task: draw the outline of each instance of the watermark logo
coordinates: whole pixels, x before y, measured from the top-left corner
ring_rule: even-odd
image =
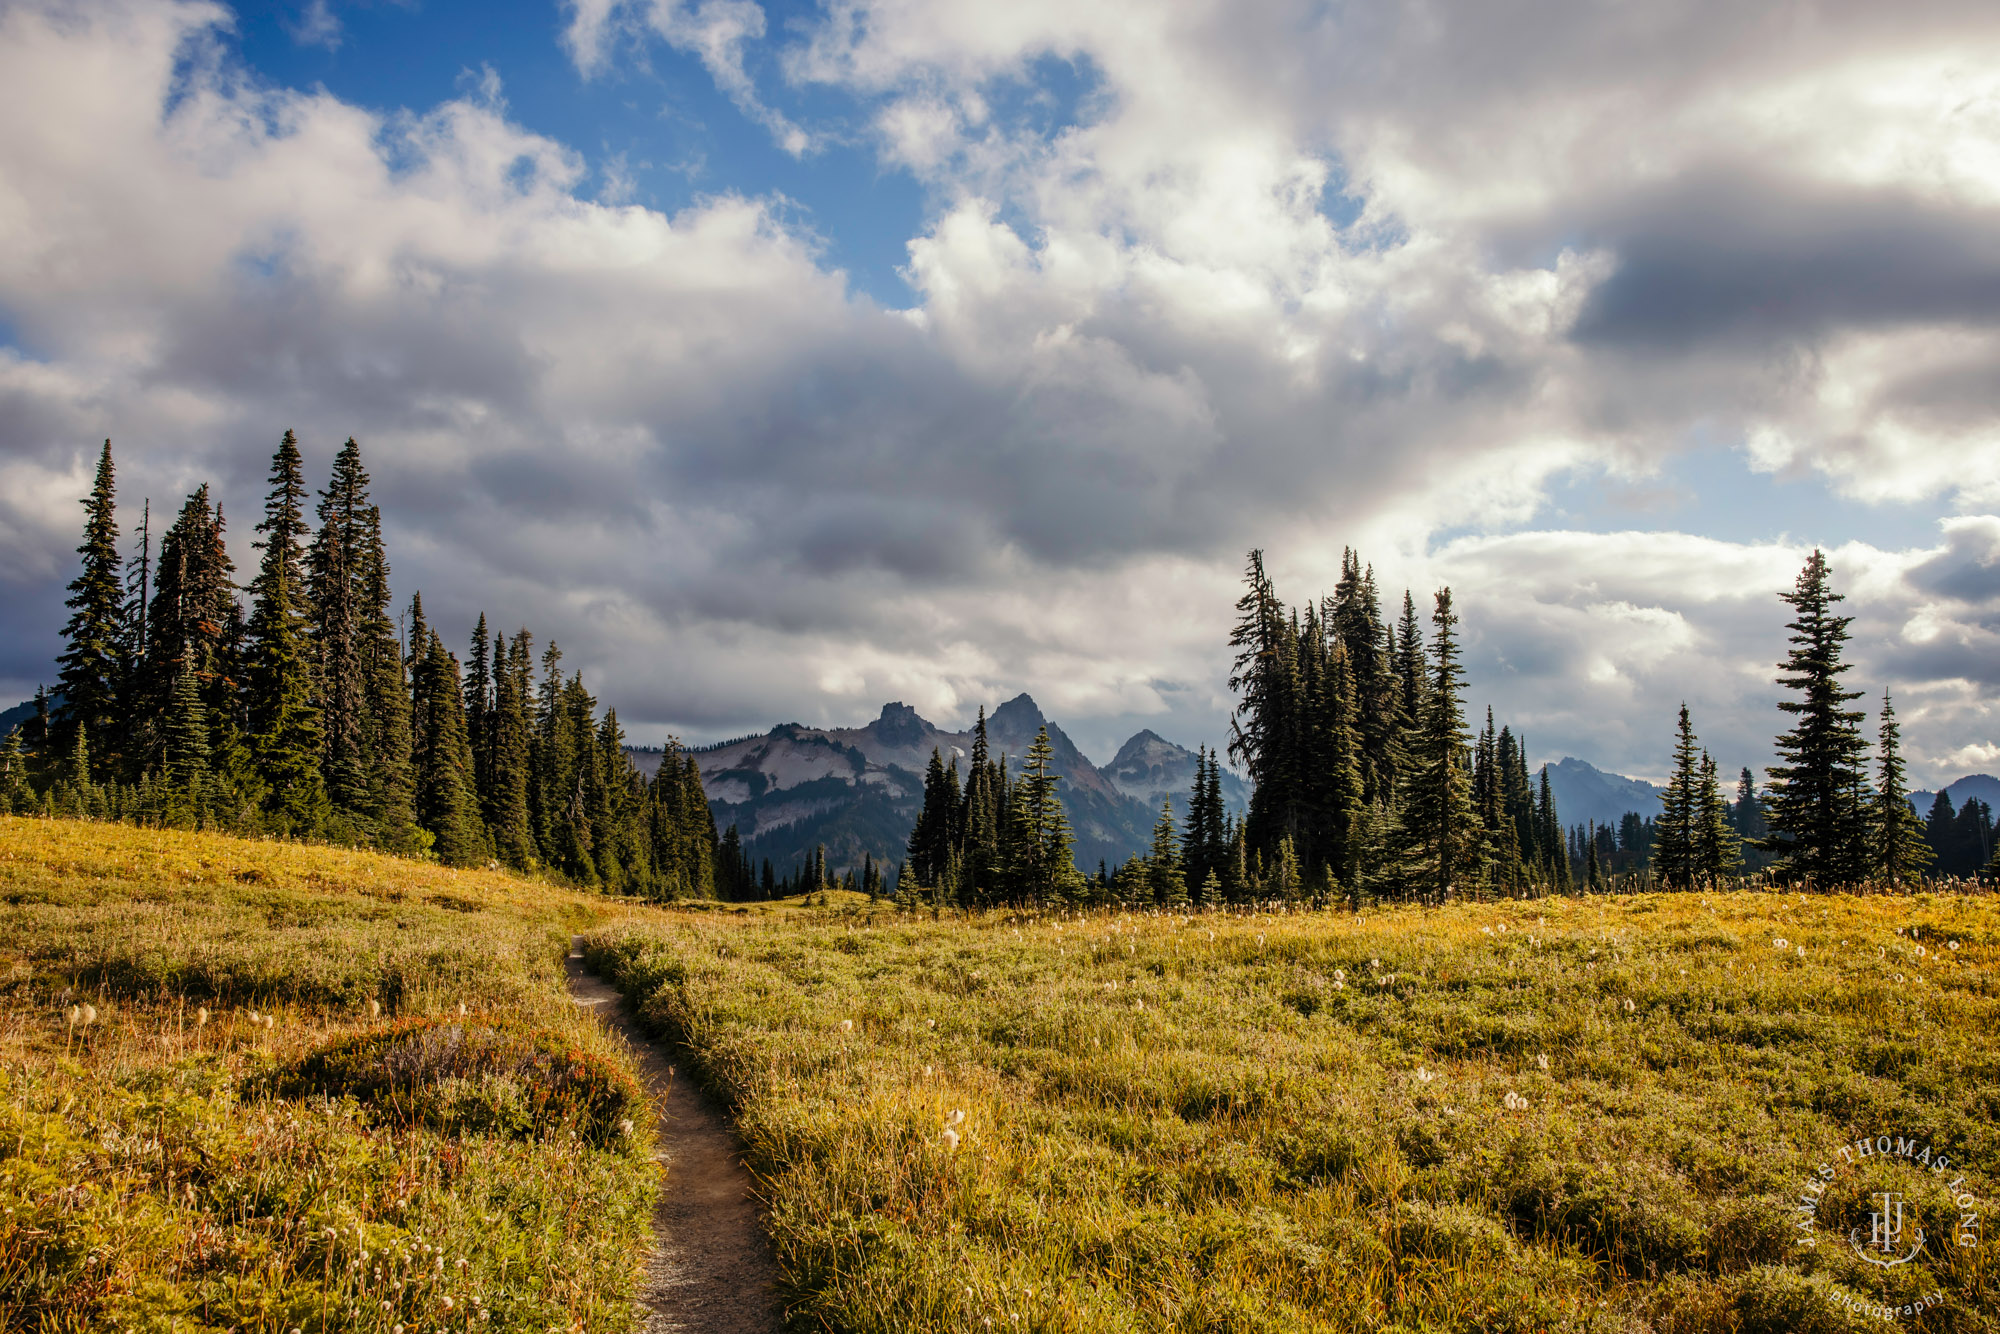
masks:
[[[1871,1222],[1867,1242],[1862,1242],[1862,1228],[1856,1227],[1849,1231],[1849,1242],[1856,1255],[1868,1263],[1888,1267],[1904,1264],[1914,1259],[1923,1249],[1926,1238],[1921,1227],[1912,1228],[1914,1235],[1908,1251],[1898,1254],[1904,1240],[1904,1195],[1899,1192],[1880,1192],[1874,1196],[1880,1207],[1869,1215]]]
[[[1852,1256],[1877,1270],[1891,1271],[1923,1258],[1933,1267],[1980,1245],[1982,1230],[1979,1201],[1959,1164],[1918,1137],[1876,1134],[1846,1143],[1808,1175],[1793,1206],[1794,1249],[1818,1250],[1823,1232],[1844,1240]],[[1845,1308],[1892,1320],[1943,1305],[1945,1298],[1939,1289],[1889,1305],[1835,1289],[1833,1300]],[[1938,1236],[1926,1234],[1926,1218]]]

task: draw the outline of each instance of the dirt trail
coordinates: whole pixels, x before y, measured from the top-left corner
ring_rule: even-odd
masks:
[[[654,1218],[654,1250],[646,1262],[639,1293],[645,1334],[769,1334],[779,1328],[779,1308],[775,1293],[776,1268],[758,1214],[750,1176],[740,1162],[738,1142],[724,1114],[685,1077],[675,1077],[667,1054],[642,1033],[616,989],[587,971],[574,946],[567,962],[569,992],[578,1004],[594,1008],[601,1019],[629,1042],[659,1107],[655,1141],[668,1169]]]

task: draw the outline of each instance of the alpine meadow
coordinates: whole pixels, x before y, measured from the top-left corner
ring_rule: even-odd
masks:
[[[1999,8],[1959,0],[1659,0],[1637,5],[1161,0],[972,7],[935,0],[0,0],[0,1334],[2000,1334],[2000,380]]]

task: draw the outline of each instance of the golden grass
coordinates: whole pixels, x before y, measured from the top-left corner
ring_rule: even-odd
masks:
[[[628,1055],[563,996],[561,962],[572,928],[615,920],[622,905],[498,873],[455,871],[361,852],[82,822],[0,818],[0,1328],[28,1330],[627,1330],[637,1255],[647,1238],[655,1171],[637,1143],[597,1146],[570,1133],[458,1134],[351,1096],[265,1097],[254,1092],[308,1053],[407,1018],[435,1015],[526,1034],[629,1077]],[[462,1102],[506,1091],[489,1079],[464,1081]]]
[[[2000,1329],[1989,1247],[1952,1245],[1961,1220],[1940,1179],[1904,1161],[1842,1165],[1837,1150],[1862,1135],[1900,1134],[1964,1165],[1963,1191],[1986,1201],[2000,1176],[1999,903],[1972,897],[1848,898],[1746,893],[1553,900],[1300,916],[992,916],[934,923],[867,910],[705,915],[593,932],[589,955],[691,1052],[686,1060],[738,1111],[799,1323],[833,1330],[1364,1330],[1843,1331],[1882,1327],[1840,1303],[1945,1299],[1902,1327],[1973,1332]],[[1907,1191],[1932,1240],[1916,1263],[1884,1270],[1856,1258],[1843,1231],[1885,1185]],[[1841,1166],[1827,1190],[1817,1248],[1802,1249],[1793,1206],[1808,1176],[1827,1160]]]

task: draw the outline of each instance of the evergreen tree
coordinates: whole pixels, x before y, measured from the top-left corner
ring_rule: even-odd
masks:
[[[1893,887],[1916,886],[1936,855],[1924,837],[1923,824],[1908,801],[1905,771],[1900,751],[1900,732],[1890,695],[1885,690],[1880,720],[1872,848],[1872,872]]]
[[[1864,741],[1859,726],[1863,713],[1844,707],[1862,693],[1844,689],[1840,678],[1849,666],[1840,660],[1852,618],[1834,614],[1833,607],[1844,598],[1830,589],[1830,570],[1820,550],[1813,551],[1793,591],[1780,596],[1794,608],[1796,619],[1788,623],[1792,645],[1777,682],[1800,696],[1778,705],[1795,720],[1792,729],[1776,739],[1782,763],[1772,768],[1766,803],[1771,834],[1765,845],[1780,856],[1775,869],[1783,880],[1828,890],[1851,884],[1865,875],[1868,863],[1867,822],[1862,804]]]
[[[147,624],[149,638],[143,684],[139,691],[149,715],[164,716],[170,712],[177,677],[184,662],[195,676],[208,728],[211,817],[225,825],[236,824],[263,805],[263,786],[245,742],[241,692],[243,616],[235,596],[234,567],[227,549],[225,516],[211,504],[206,484],[190,496],[162,539]],[[140,769],[158,767],[164,756],[151,750],[141,758]],[[156,734],[151,744],[164,747],[165,738]]]
[[[947,884],[960,855],[961,842],[959,824],[963,807],[955,757],[948,767],[939,749],[934,748],[926,770],[923,805],[911,832],[907,846],[908,865],[919,883],[941,893],[957,887]]]
[[[156,735],[162,716],[150,706],[157,702],[147,697],[148,673],[146,661],[152,570],[150,499],[142,503],[142,520],[137,536],[135,556],[125,562],[125,599],[122,615],[124,638],[121,650],[122,676],[118,686],[124,769],[130,778],[144,782],[147,758],[158,753]]]
[[[1754,846],[1769,833],[1765,821],[1763,799],[1757,789],[1756,781],[1749,767],[1744,765],[1739,772],[1736,801],[1731,805],[1734,829],[1743,843]]]
[[[375,513],[368,499],[369,478],[363,466],[357,442],[350,437],[336,456],[327,488],[321,492],[316,514],[319,526],[306,552],[308,634],[318,678],[322,748],[322,771],[330,803],[349,818],[368,816],[374,767],[367,746],[373,671],[369,595],[376,550]]]
[[[1286,615],[1264,566],[1262,550],[1250,552],[1245,580],[1248,587],[1236,605],[1240,616],[1229,640],[1235,655],[1229,686],[1241,695],[1231,723],[1230,755],[1244,765],[1252,784],[1249,839],[1254,847],[1272,843],[1295,827],[1299,812],[1293,780],[1298,748],[1297,672],[1294,657],[1298,636],[1295,626],[1288,626]]]
[[[474,760],[475,786],[479,796],[483,819],[490,824],[492,815],[493,719],[495,701],[493,641],[483,611],[478,617],[472,638],[464,701],[469,738]]]
[[[196,827],[206,822],[210,803],[210,749],[207,717],[193,664],[184,657],[179,664],[164,730],[164,762],[159,784],[158,818],[170,826]]]
[[[1161,906],[1184,907],[1190,900],[1181,857],[1180,842],[1176,833],[1170,798],[1163,803],[1161,815],[1155,825],[1146,864],[1150,902]]]
[[[59,658],[60,682],[51,746],[59,752],[73,751],[78,737],[87,731],[99,752],[93,771],[102,778],[115,778],[121,757],[125,715],[120,707],[127,661],[126,611],[115,512],[115,486],[111,442],[104,441],[91,494],[81,502],[86,512],[83,540],[77,550],[83,561],[80,573],[70,585],[67,605],[72,613],[64,629],[65,648]]]
[[[1081,888],[1082,878],[1072,862],[1070,829],[1057,788],[1059,780],[1052,768],[1052,748],[1044,725],[1030,748],[1014,791],[1014,813],[1010,876],[1016,898],[1029,903],[1057,903],[1067,901]]]
[[[1219,884],[1229,852],[1227,837],[1228,821],[1222,799],[1219,758],[1204,746],[1198,749],[1196,771],[1189,801],[1188,829],[1184,850],[1188,881],[1193,885],[1205,887],[1212,878]],[[1203,897],[1203,904],[1214,902]]]
[[[319,709],[313,686],[304,569],[304,501],[307,494],[296,436],[287,430],[274,457],[264,519],[256,528],[265,539],[256,544],[264,553],[257,576],[250,586],[254,602],[249,624],[251,644],[246,697],[249,739],[260,778],[267,786],[265,809],[270,825],[281,834],[309,837],[322,831],[329,805],[320,766],[322,743]]]
[[[1410,764],[1402,806],[1401,862],[1410,890],[1427,901],[1441,902],[1455,890],[1462,892],[1480,881],[1485,861],[1485,840],[1471,794],[1467,760],[1470,738],[1464,726],[1461,698],[1463,675],[1454,631],[1457,621],[1449,588],[1436,593],[1428,682],[1423,693],[1421,724],[1409,748]]]
[[[1353,683],[1363,801],[1379,806],[1392,801],[1401,764],[1402,718],[1401,690],[1386,628],[1381,619],[1378,594],[1372,567],[1363,570],[1358,554],[1350,548],[1343,551],[1342,572],[1334,597],[1330,628],[1344,649]]]
[[[470,866],[486,860],[485,840],[478,819],[458,662],[445,649],[437,634],[425,627],[425,645],[414,666],[412,685],[412,722],[417,820],[433,836],[436,857],[447,865]],[[422,628],[421,600],[414,600],[413,621]]]
[[[1406,747],[1414,743],[1424,715],[1428,666],[1417,613],[1411,594],[1406,589],[1395,644],[1395,669],[1403,735]]]
[[[1740,842],[1731,824],[1728,804],[1723,795],[1716,762],[1704,751],[1701,762],[1699,798],[1695,845],[1695,871],[1700,883],[1713,886],[1741,868]]]
[[[417,823],[411,690],[402,648],[391,612],[390,569],[382,536],[379,508],[369,505],[356,540],[361,565],[357,669],[364,697],[358,752],[367,780],[361,808],[379,845],[389,851],[420,855],[434,848],[434,836]]]
[[[1696,839],[1702,826],[1700,755],[1686,703],[1681,704],[1673,766],[1667,787],[1661,798],[1663,808],[1658,821],[1652,862],[1659,882],[1668,889],[1691,889],[1701,879]]]
[[[1001,842],[1004,775],[1001,764],[991,758],[985,712],[982,704],[976,721],[959,825],[962,831],[961,894],[968,904],[988,904],[999,898],[1005,863]]]
[[[28,757],[22,739],[22,728],[14,727],[0,742],[0,814],[25,814],[33,810],[38,799],[28,779]]]
[[[499,859],[513,867],[526,870],[535,864],[535,847],[529,800],[532,730],[529,714],[532,685],[532,641],[524,628],[496,655],[500,661],[494,673],[494,703],[490,725],[489,780],[483,792],[485,814]]]
[[[1323,697],[1309,795],[1316,816],[1312,862],[1333,882],[1348,888],[1358,887],[1368,801],[1364,737],[1356,679],[1345,643],[1335,638],[1321,673]]]
[[[1548,768],[1545,764],[1540,771],[1539,788],[1536,804],[1536,823],[1538,828],[1544,878],[1554,885],[1557,890],[1565,892],[1573,888],[1572,862],[1565,846],[1559,814],[1554,799]]]

